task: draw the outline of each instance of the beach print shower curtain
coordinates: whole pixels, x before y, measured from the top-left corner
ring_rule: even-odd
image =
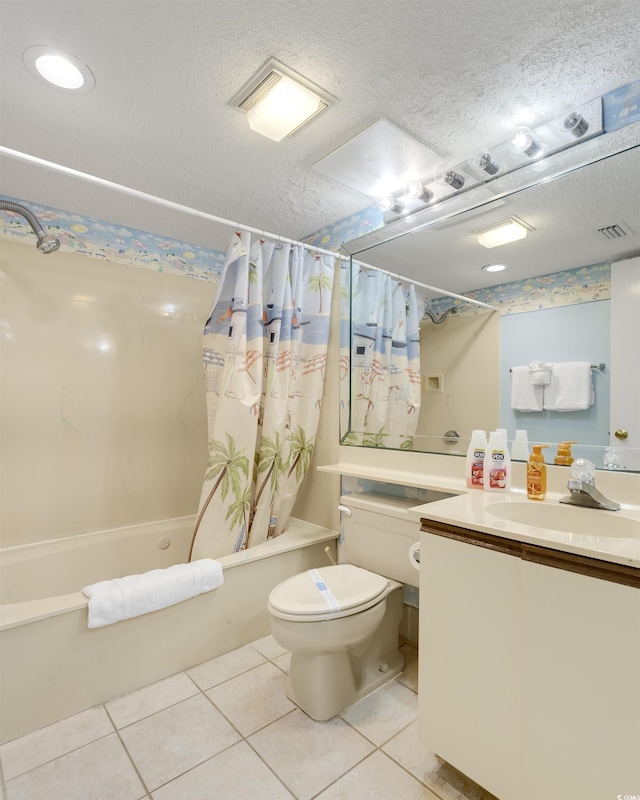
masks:
[[[411,449],[418,420],[421,398],[419,325],[424,309],[424,301],[417,296],[413,284],[407,287],[382,271],[361,269],[353,265],[352,295],[351,388],[351,431],[346,443],[375,447]]]
[[[195,527],[190,559],[215,558],[253,546],[282,533],[312,455],[323,396],[334,267],[333,256],[311,254],[302,247],[251,239],[249,232],[233,235],[221,277],[217,298],[205,327],[203,352],[208,422],[209,455]]]

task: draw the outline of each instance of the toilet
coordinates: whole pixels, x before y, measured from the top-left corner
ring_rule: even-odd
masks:
[[[416,501],[367,493],[342,496],[340,503],[343,514],[342,563],[310,570],[287,579],[272,589],[268,601],[272,635],[281,646],[292,653],[286,692],[288,697],[315,721],[330,719],[401,672],[405,662],[399,648],[399,629],[403,608],[403,584],[417,586],[419,581],[417,565],[410,557],[410,550],[419,538],[419,523],[408,518],[407,511]]]

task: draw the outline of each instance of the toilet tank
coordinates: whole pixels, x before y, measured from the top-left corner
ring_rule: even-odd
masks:
[[[409,548],[420,540],[420,521],[408,519],[407,508],[422,504],[418,501],[371,493],[342,495],[340,503],[353,513],[342,513],[343,551],[345,561],[405,584],[419,586],[419,571],[410,563]]]

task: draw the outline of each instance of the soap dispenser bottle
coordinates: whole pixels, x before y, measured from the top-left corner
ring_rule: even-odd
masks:
[[[532,453],[527,464],[527,498],[534,500],[544,500],[546,495],[546,465],[541,450],[549,445],[534,445]]]
[[[511,460],[506,440],[502,431],[492,431],[490,436],[484,463],[484,489],[488,491],[503,492],[509,492],[511,488]]]
[[[486,432],[483,430],[473,430],[467,453],[465,466],[466,484],[468,488],[483,489],[483,472],[485,456],[487,445]]]
[[[565,441],[558,444],[557,454],[553,462],[558,465],[570,466],[573,462],[573,458],[570,445],[578,443],[575,441]]]

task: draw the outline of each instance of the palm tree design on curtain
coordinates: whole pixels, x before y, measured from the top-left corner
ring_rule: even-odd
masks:
[[[189,556],[190,561],[192,553],[194,541],[204,514],[219,486],[223,501],[231,488],[236,498],[241,495],[242,489],[240,474],[241,471],[248,480],[249,466],[249,459],[240,451],[236,451],[234,439],[226,433],[227,443],[226,449],[222,442],[215,440],[209,441],[209,457],[205,481],[209,481],[218,477],[201,509],[196,521]]]
[[[290,460],[290,466],[288,472],[288,478],[295,471],[297,480],[300,480],[307,470],[313,452],[314,444],[314,439],[307,440],[304,429],[299,425],[296,430],[291,435]]]
[[[299,425],[296,431],[291,434],[289,456],[287,464],[283,464],[282,471],[287,473],[287,479],[295,472],[297,481],[301,480],[305,473],[310,461],[314,446],[314,439],[307,440],[304,429]],[[274,538],[278,516],[272,507],[271,511],[269,527],[267,533],[267,540]]]
[[[307,283],[307,289],[319,292],[319,305],[318,314],[322,313],[323,300],[322,289],[326,289],[331,290],[332,286],[332,277],[328,274],[324,272],[320,272],[309,276]]]
[[[240,532],[234,546],[233,553],[247,548],[248,516],[251,506],[252,485],[248,483],[243,493],[236,497],[235,501],[229,506],[225,519],[230,522],[230,529],[240,525]]]
[[[362,446],[369,447],[385,447],[385,440],[387,435],[384,431],[384,426],[376,432],[364,433],[362,442]]]
[[[257,479],[260,474],[267,472],[260,486],[257,491],[251,507],[246,545],[248,547],[251,533],[256,512],[260,498],[268,482],[270,482],[273,489],[279,475],[283,473],[286,467],[283,463],[281,452],[282,447],[280,439],[280,433],[276,431],[273,439],[267,437],[263,437],[260,453],[256,455],[255,483],[257,484]]]

